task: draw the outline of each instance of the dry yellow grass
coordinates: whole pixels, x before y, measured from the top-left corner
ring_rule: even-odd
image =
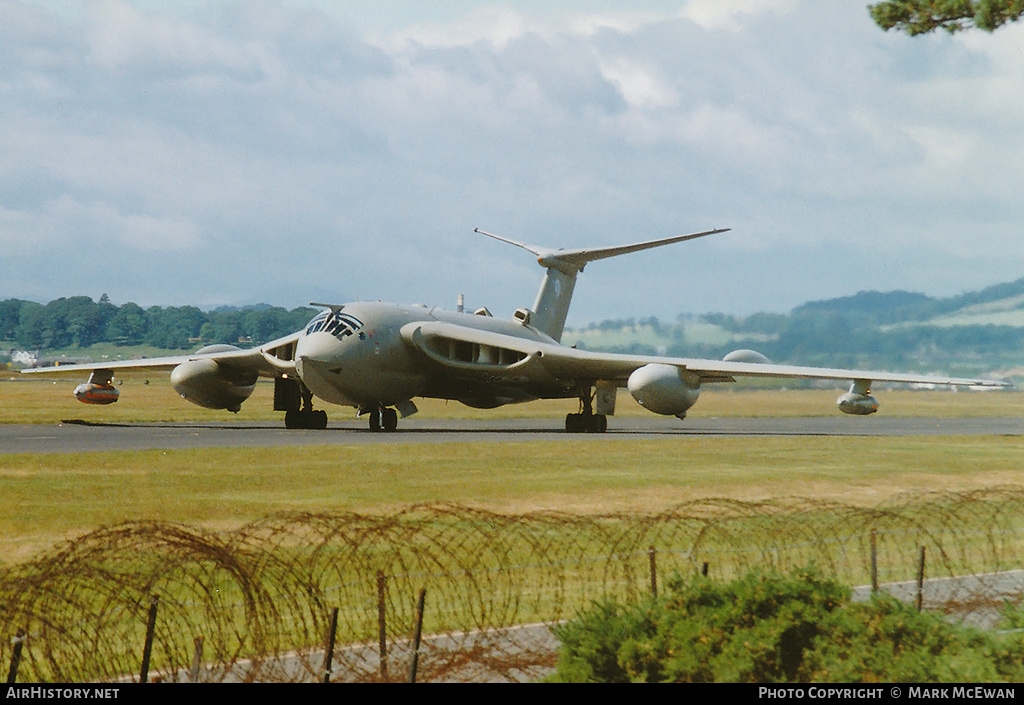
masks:
[[[753,500],[787,496],[821,497],[872,506],[901,492],[974,489],[1019,483],[1017,476],[1024,461],[1024,441],[1021,437],[835,438],[683,438],[634,441],[569,437],[552,443],[477,443],[88,453],[59,455],[0,453],[0,562],[21,561],[67,537],[123,520],[156,519],[215,529],[234,527],[281,510],[386,512],[420,502],[450,501],[510,513],[554,510],[595,513],[628,511],[655,512],[689,500],[712,497]],[[199,409],[177,398],[163,377],[128,379],[122,387],[122,401],[108,408],[78,404],[70,394],[76,381],[0,381],[0,422],[53,423],[67,417],[98,421],[180,421],[236,418],[226,413]],[[723,386],[710,389],[693,410],[693,416],[811,416],[834,413],[835,391],[734,390]],[[1018,392],[976,393],[878,391],[884,414],[908,416],[1019,416],[1024,396]],[[492,418],[499,415],[558,416],[574,409],[575,401],[543,402],[482,413],[453,403],[420,402],[423,415]],[[281,419],[270,403],[271,385],[262,383],[237,418],[245,420]],[[648,414],[625,396],[619,403],[619,414]],[[335,419],[352,411],[332,408]]]
[[[1022,437],[940,437],[880,438],[849,437],[711,438],[688,437],[648,441],[570,439],[546,443],[525,442],[219,449],[63,454],[0,454],[0,557],[17,561],[62,539],[106,524],[135,519],[171,521],[214,529],[234,527],[279,511],[329,511],[388,512],[414,504],[447,501],[513,514],[550,510],[587,513],[656,512],[690,500],[712,497],[753,500],[792,496],[814,497],[872,506],[902,492],[975,489],[1015,483],[1024,455]]]

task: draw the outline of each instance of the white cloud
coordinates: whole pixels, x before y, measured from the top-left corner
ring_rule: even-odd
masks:
[[[737,31],[742,29],[745,16],[777,11],[788,12],[796,8],[799,3],[795,0],[688,0],[681,14],[707,29]]]
[[[120,212],[109,203],[101,201],[81,202],[67,195],[46,204],[44,210],[31,212],[2,211],[3,228],[10,240],[7,244],[23,252],[34,251],[40,248],[55,248],[68,249],[100,263],[113,253],[124,254],[126,250],[157,251],[192,250],[201,243],[196,227],[187,218],[177,217],[159,218],[155,216]]]
[[[670,107],[678,103],[678,97],[673,89],[658,77],[656,70],[625,58],[617,58],[602,63],[602,73],[607,80],[614,85],[625,100],[632,107],[644,109],[653,109]]]
[[[360,21],[358,3],[280,2],[166,5],[142,0],[83,4],[79,15],[0,0],[0,13],[12,23],[0,28],[0,121],[0,240],[21,243],[19,267],[47,285],[51,296],[78,294],[74,261],[107,246],[140,255],[123,287],[161,287],[127,295],[151,301],[176,289],[196,301],[249,302],[286,281],[301,304],[307,289],[347,296],[448,303],[458,292],[495,311],[531,304],[540,269],[472,234],[473,226],[552,246],[607,244],[716,226],[734,227],[727,237],[587,269],[573,313],[581,319],[653,314],[671,318],[682,310],[777,308],[866,288],[904,288],[928,280],[919,263],[924,250],[931,269],[962,255],[963,243],[1006,250],[989,268],[964,268],[931,284],[930,293],[952,293],[1019,276],[1024,259],[1005,243],[1019,231],[1024,156],[1017,135],[1022,118],[1021,26],[994,33],[911,39],[887,34],[871,24],[864,8],[808,0],[560,3],[455,2],[431,11],[428,5],[386,2]],[[765,276],[779,288],[777,299],[765,300]],[[515,276],[478,262],[513,263]],[[56,253],[38,244],[74,245]]]
[[[142,12],[123,0],[97,0],[87,6],[87,32],[89,47],[88,59],[107,72],[152,75],[186,75],[209,72],[219,73],[224,72],[244,75],[263,72],[263,58],[255,46],[232,38],[218,37],[212,30],[181,19],[154,12]]]
[[[464,16],[452,21],[447,21],[441,24],[430,22],[415,24],[399,31],[392,36],[389,41],[397,43],[412,43],[419,46],[430,47],[451,47],[471,45],[477,42],[488,42],[499,50],[504,49],[510,41],[523,36],[529,30],[526,20],[518,13],[508,8],[483,5],[473,9]]]

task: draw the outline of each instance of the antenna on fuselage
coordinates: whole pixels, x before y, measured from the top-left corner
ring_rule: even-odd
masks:
[[[346,306],[343,304],[332,304],[324,303],[310,302],[309,304],[310,306],[319,307],[330,309],[332,313],[336,313],[341,310]]]
[[[561,338],[577,276],[589,262],[703,237],[728,231],[728,228],[712,230],[615,247],[572,249],[554,249],[522,243],[483,231],[477,228],[475,232],[524,249],[536,255],[538,263],[547,269],[547,273],[539,291],[529,320],[531,325],[557,341]]]

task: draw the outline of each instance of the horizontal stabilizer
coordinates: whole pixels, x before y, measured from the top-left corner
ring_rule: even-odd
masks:
[[[547,272],[530,315],[520,319],[557,341],[561,338],[577,276],[589,262],[725,232],[729,229],[717,229],[621,246],[577,249],[553,249],[522,243],[475,228],[475,232],[526,250],[537,256],[537,261]]]
[[[538,261],[542,266],[555,269],[569,275],[581,272],[588,262],[640,251],[670,244],[699,238],[728,231],[728,228],[711,230],[622,246],[598,248],[566,249],[554,249],[522,243],[477,229],[475,232],[524,249],[538,256]]]

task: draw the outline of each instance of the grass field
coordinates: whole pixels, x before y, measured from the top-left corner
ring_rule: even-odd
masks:
[[[566,436],[565,441],[362,446],[43,454],[0,454],[0,562],[21,562],[68,537],[123,520],[157,519],[213,529],[232,528],[277,512],[288,510],[386,512],[418,503],[445,501],[510,513],[556,510],[586,513],[655,512],[697,498],[761,499],[793,496],[820,497],[873,506],[902,492],[975,489],[1016,484],[1024,459],[1024,437],[834,438],[684,438],[644,441],[593,440]],[[127,379],[122,387],[122,401],[111,407],[88,407],[72,399],[73,381],[0,381],[0,423],[56,423],[62,418],[114,421],[179,421],[235,418],[194,407],[176,398],[165,379]],[[837,390],[795,392],[712,388],[693,409],[692,416],[833,415]],[[1020,416],[1024,393],[878,391],[884,414],[908,416]],[[497,415],[562,416],[574,402],[541,403],[482,413],[456,404],[423,402],[421,414],[436,416],[491,417]],[[280,414],[270,411],[270,385],[261,385],[237,418],[247,420],[279,419]],[[627,397],[620,400],[618,414],[647,414]],[[329,408],[333,418],[350,417],[350,409]]]

